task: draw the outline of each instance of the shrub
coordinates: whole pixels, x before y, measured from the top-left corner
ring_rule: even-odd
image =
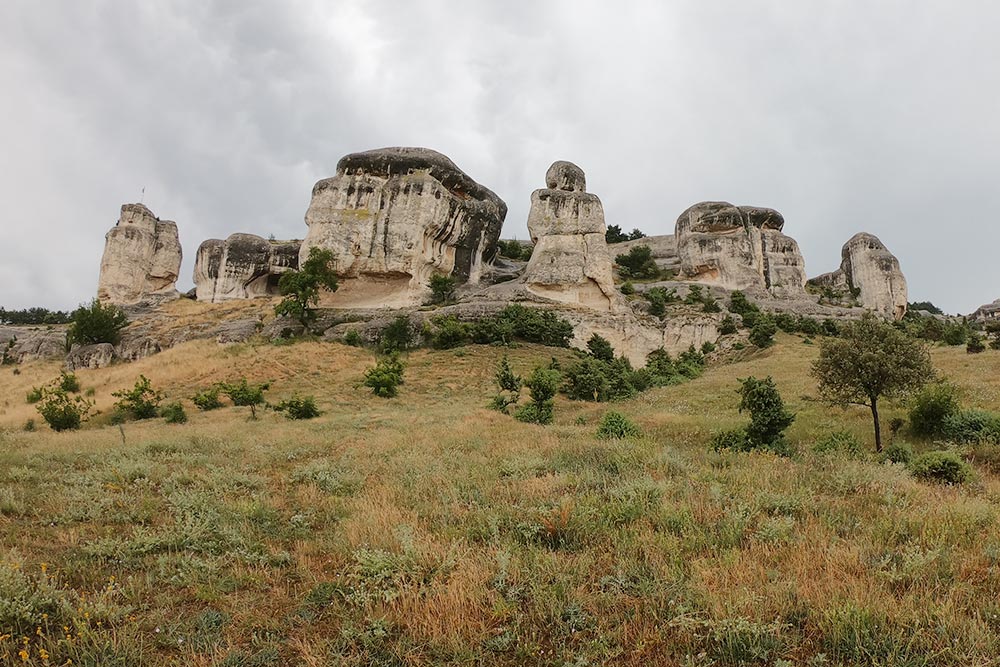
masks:
[[[34,432],[36,429],[36,424],[34,419],[29,418],[25,422],[22,429],[26,432]]]
[[[915,458],[911,464],[911,471],[914,476],[922,480],[943,482],[949,484],[960,484],[969,480],[972,476],[971,466],[960,458],[955,452],[938,450],[925,453]]]
[[[738,329],[737,325],[733,317],[727,314],[720,323],[719,332],[722,335],[729,335],[737,333]]]
[[[171,424],[178,424],[185,423],[189,420],[183,406],[180,402],[174,402],[164,405],[160,410],[160,416],[164,418],[165,422]]]
[[[630,249],[627,254],[620,254],[616,256],[615,261],[622,276],[627,278],[644,279],[656,279],[660,274],[660,270],[652,256],[652,252],[649,246],[639,245]]]
[[[693,305],[703,302],[704,298],[702,285],[697,284],[693,284],[688,287],[688,292],[684,298],[684,304]]]
[[[398,353],[392,353],[377,361],[375,366],[365,371],[363,384],[371,389],[373,394],[380,397],[389,398],[397,396],[399,387],[403,382],[404,365]]]
[[[362,347],[364,342],[361,334],[358,329],[350,329],[345,334],[343,340],[344,344],[354,347]]]
[[[771,346],[774,342],[773,337],[777,331],[777,327],[773,319],[769,316],[765,314],[760,314],[755,320],[750,332],[749,339],[751,343],[760,348],[765,348]]]
[[[558,347],[568,347],[573,334],[573,325],[559,317],[552,311],[530,308],[517,304],[510,304],[495,315],[475,322],[472,327],[472,335],[474,342],[482,344],[496,344],[509,345],[516,340]]]
[[[721,307],[718,303],[716,299],[710,295],[705,297],[703,304],[703,311],[710,313],[717,313],[722,311]]]
[[[505,241],[501,239],[498,243],[498,251],[500,256],[515,260],[526,260],[530,258],[532,251],[532,246],[523,244],[516,240]]]
[[[518,409],[515,413],[515,418],[520,421],[544,425],[553,422],[553,400],[562,378],[560,371],[536,367],[525,383],[529,390],[532,402]]]
[[[897,443],[893,442],[885,449],[883,457],[885,461],[907,465],[912,461],[914,454],[912,447],[908,443],[902,442]]]
[[[93,403],[79,396],[72,396],[57,386],[44,389],[41,398],[36,407],[39,413],[49,426],[55,431],[75,430],[80,428],[82,422],[86,420]]]
[[[840,325],[834,320],[827,318],[821,323],[822,333],[825,335],[834,337],[840,335]]]
[[[313,246],[309,250],[308,257],[297,270],[284,273],[280,278],[278,284],[279,293],[285,298],[274,308],[276,316],[296,318],[307,332],[316,316],[315,307],[318,303],[321,290],[335,292],[338,288],[337,276],[333,268],[334,256],[332,251]]]
[[[587,346],[590,353],[597,360],[609,362],[614,361],[615,357],[614,349],[608,340],[596,333],[594,333],[587,342]]]
[[[72,373],[68,373],[64,371],[60,375],[58,382],[58,386],[64,391],[68,393],[79,393],[81,389],[79,381],[76,375]]]
[[[131,390],[122,390],[112,393],[112,396],[119,399],[114,405],[116,412],[124,418],[130,418],[136,420],[141,420],[155,417],[160,403],[163,397],[161,392],[153,389],[150,380],[141,374]]]
[[[498,366],[494,377],[500,391],[494,398],[489,407],[506,414],[510,406],[517,404],[520,398],[520,391],[524,380],[514,373],[505,354]]]
[[[197,408],[203,411],[208,411],[221,408],[223,405],[219,397],[220,392],[220,388],[216,386],[196,393],[191,400]]]
[[[786,410],[782,399],[773,380],[770,376],[761,381],[751,376],[741,381],[739,392],[742,396],[739,408],[741,413],[745,411],[750,412],[750,423],[746,430],[747,439],[750,446],[764,448],[782,447],[783,432],[794,420],[795,416]]]
[[[74,344],[85,345],[103,343],[118,344],[121,338],[121,332],[129,323],[127,316],[122,309],[113,304],[104,304],[95,298],[89,305],[78,307],[72,314],[72,322],[67,333],[67,341],[70,345]]]
[[[942,341],[949,346],[957,346],[966,343],[969,335],[968,327],[965,324],[957,322],[949,322],[944,325],[942,337]]]
[[[250,384],[245,376],[237,382],[233,383],[220,383],[219,389],[229,397],[235,407],[249,407],[251,411],[251,419],[257,419],[256,406],[264,404],[264,392],[269,389],[270,383]]]
[[[39,402],[43,397],[44,392],[44,388],[38,387],[34,387],[26,393],[26,402],[29,404],[34,404]]]
[[[731,312],[745,317],[749,313],[755,313],[759,312],[759,308],[754,304],[748,300],[744,292],[735,289],[730,295],[730,299],[728,309]]]
[[[820,454],[843,454],[855,458],[863,457],[865,453],[864,447],[855,435],[847,431],[836,431],[828,434],[814,444],[813,451]]]
[[[711,448],[715,451],[729,450],[740,451],[748,451],[752,448],[749,443],[745,429],[738,428],[724,430],[714,433],[710,441]]]
[[[804,316],[800,316],[797,321],[796,326],[798,331],[809,336],[817,336],[824,333],[821,323],[815,319]]]
[[[606,413],[602,419],[597,432],[597,437],[603,439],[622,439],[641,436],[641,432],[638,426],[622,414],[614,411],[611,411]]]
[[[433,317],[426,329],[426,336],[429,340],[432,347],[439,349],[450,349],[468,343],[471,339],[473,325],[463,322],[453,315]]]
[[[910,427],[913,433],[923,437],[931,437],[940,435],[946,419],[959,412],[958,390],[955,386],[945,382],[938,382],[926,386],[915,395],[911,401],[909,415]]]
[[[986,346],[980,334],[976,332],[971,332],[969,335],[966,350],[970,354],[976,354],[984,352],[986,350]]]
[[[431,276],[429,284],[432,294],[431,299],[431,303],[436,304],[444,304],[454,300],[456,288],[456,282],[454,276],[443,274],[435,274]]]
[[[716,344],[710,341],[705,341],[700,348],[700,352],[704,355],[710,354],[716,350]]]
[[[667,304],[677,301],[676,289],[667,290],[662,287],[656,287],[645,291],[642,296],[649,302],[648,312],[652,315],[662,319],[666,313],[666,308]]]
[[[620,292],[624,295],[629,296],[635,294],[635,289],[633,283],[630,281],[625,281],[620,287]]]
[[[407,315],[399,315],[380,333],[379,340],[379,346],[382,352],[389,353],[404,351],[413,347],[416,334],[415,328]]]
[[[971,409],[958,411],[947,416],[943,420],[940,431],[942,436],[951,441],[961,443],[1000,442],[1000,415],[982,410]]]
[[[687,351],[682,352],[679,356],[675,365],[676,370],[683,378],[692,379],[699,377],[702,373],[705,365],[704,355],[699,352],[697,352],[692,344]]]
[[[795,333],[797,329],[797,319],[792,315],[785,313],[778,313],[773,316],[774,324],[781,330],[787,333]]]
[[[293,396],[294,397],[281,402],[274,406],[275,411],[284,413],[287,419],[292,420],[305,420],[315,418],[321,415],[315,402],[314,397],[310,396],[303,397]]]

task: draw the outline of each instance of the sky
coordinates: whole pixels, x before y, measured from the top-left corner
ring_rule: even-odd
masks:
[[[982,1],[756,0],[446,2],[442,0],[163,0],[155,2],[2,0],[0,21],[0,306],[70,308],[95,296],[104,235],[116,222],[121,203],[142,201],[161,218],[177,221],[185,256],[178,288],[188,290],[198,244],[236,232],[302,239],[312,184],[333,174],[344,154],[386,146],[424,146],[440,151],[509,204],[503,237],[525,239],[529,198],[554,160],[572,160],[587,172],[588,189],[602,198],[608,224],[655,234],[672,233],[677,216],[694,202],[714,200],[776,208],[786,217],[785,233],[799,241],[810,277],[837,268],[843,243],[859,230],[876,234],[899,259],[913,300],[930,300],[951,313],[968,313],[1000,296],[1000,39],[1000,3]]]

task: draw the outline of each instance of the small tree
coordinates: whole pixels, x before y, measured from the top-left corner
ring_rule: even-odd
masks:
[[[863,405],[870,408],[873,421],[876,451],[882,452],[882,443],[878,409],[879,400],[902,398],[920,388],[935,376],[929,353],[922,343],[867,312],[861,319],[844,326],[840,338],[822,339],[819,357],[812,367],[812,375],[818,379],[821,396],[834,403]]]
[[[777,332],[777,326],[774,320],[768,315],[764,314],[760,314],[756,318],[750,332],[749,339],[751,343],[758,347],[763,348],[771,346],[774,342],[774,336]]]
[[[86,420],[93,403],[80,396],[71,396],[59,386],[55,385],[42,390],[42,396],[36,408],[48,425],[56,432],[79,429],[82,422]]]
[[[738,329],[737,325],[733,317],[727,314],[720,323],[719,332],[722,335],[729,335],[737,333]]]
[[[103,343],[118,344],[121,339],[121,332],[129,323],[127,316],[122,309],[113,304],[105,304],[95,298],[89,305],[78,307],[72,314],[72,322],[67,333],[67,340],[70,345],[74,344],[85,345]]]
[[[966,351],[970,354],[977,354],[985,351],[986,347],[981,336],[978,332],[972,331],[968,336]]]
[[[292,420],[306,420],[315,418],[321,415],[313,396],[304,396],[306,397],[293,396],[292,398],[282,401],[273,407],[274,411],[284,413],[287,419]]]
[[[514,417],[520,421],[544,425],[553,422],[553,400],[562,378],[561,373],[555,369],[535,368],[530,377],[525,381],[525,385],[528,387],[532,402],[518,409]]]
[[[379,334],[379,348],[384,352],[390,354],[397,352],[404,351],[413,346],[416,334],[416,330],[413,325],[410,319],[407,315],[399,315]]]
[[[122,390],[112,393],[112,396],[119,399],[113,406],[119,415],[137,420],[149,419],[157,415],[158,408],[163,396],[161,392],[153,389],[150,380],[141,374],[131,390]]]
[[[365,371],[363,384],[371,389],[375,395],[385,398],[395,397],[398,393],[398,386],[403,384],[404,365],[398,353],[394,352],[376,362],[375,366]]]
[[[495,380],[500,390],[488,407],[506,414],[510,406],[516,405],[520,398],[520,391],[523,384],[523,379],[514,373],[505,354],[498,366],[495,376]]]
[[[795,416],[786,410],[782,399],[771,376],[761,380],[751,376],[742,380],[740,389],[741,399],[739,409],[741,413],[745,411],[750,412],[750,423],[746,429],[747,440],[752,448],[770,448],[778,450],[783,449],[777,446],[783,438],[783,432],[794,420]]]
[[[606,240],[606,243],[611,244],[623,242],[629,240],[628,234],[624,233],[619,225],[611,225],[607,227],[605,236]]]
[[[455,297],[456,283],[454,276],[442,274],[435,274],[431,276],[429,285],[432,293],[431,304],[444,304],[453,301]]]
[[[593,357],[601,361],[612,362],[615,358],[614,349],[609,341],[595,332],[590,338],[587,343],[588,350]]]
[[[338,289],[337,277],[332,265],[334,257],[332,251],[314,246],[310,248],[308,257],[298,270],[286,273],[279,278],[278,289],[285,298],[275,307],[275,315],[296,318],[307,331],[316,318],[315,306],[318,304],[320,291],[324,289],[333,292]]]
[[[246,377],[242,377],[239,382],[233,383],[220,383],[219,387],[230,399],[234,406],[243,406],[250,407],[251,413],[251,419],[257,420],[256,407],[265,403],[264,394],[270,387],[270,383],[254,384],[249,383]]]
[[[641,245],[631,248],[627,254],[620,254],[616,256],[615,261],[621,274],[627,278],[646,279],[657,278],[660,274],[660,270],[652,256],[652,252],[649,246]]]

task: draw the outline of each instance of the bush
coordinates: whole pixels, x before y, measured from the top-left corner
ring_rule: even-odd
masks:
[[[750,332],[749,339],[751,343],[760,348],[765,348],[771,346],[774,342],[773,338],[777,330],[777,326],[771,317],[765,314],[760,314],[756,318]]]
[[[160,416],[164,418],[165,422],[171,424],[178,424],[185,423],[189,420],[183,406],[180,402],[174,402],[163,406],[160,410]]]
[[[628,296],[632,295],[636,292],[633,283],[630,281],[625,281],[620,287],[619,289],[622,294]]]
[[[915,458],[911,465],[911,471],[914,476],[922,480],[942,482],[949,484],[960,484],[972,479],[972,470],[970,465],[964,461],[955,452],[938,450],[925,453]]]
[[[82,422],[86,420],[93,403],[79,396],[71,396],[59,387],[55,386],[43,390],[42,397],[36,407],[39,413],[49,426],[55,431],[75,430],[80,428]]]
[[[284,413],[287,419],[292,420],[305,420],[315,418],[321,414],[312,396],[301,397],[293,396],[294,397],[281,402],[274,406],[275,411]]]
[[[520,398],[520,391],[524,380],[514,373],[505,354],[498,366],[494,377],[500,391],[494,398],[488,407],[506,414],[510,406],[517,404]]]
[[[959,412],[958,391],[956,387],[946,382],[938,382],[926,386],[912,398],[910,405],[909,418],[911,431],[915,434],[922,437],[933,437],[941,434],[946,419]]]
[[[954,442],[961,443],[1000,442],[1000,415],[982,410],[970,409],[956,412],[946,416],[943,420],[940,431],[943,437]]]
[[[590,353],[594,358],[601,361],[612,362],[615,358],[615,354],[614,349],[608,340],[596,333],[594,333],[587,342],[587,346]]]
[[[379,346],[382,352],[391,354],[391,353],[403,351],[413,347],[416,334],[416,330],[407,315],[399,315],[380,333],[379,340]]]
[[[153,389],[150,380],[141,374],[132,390],[122,390],[112,393],[112,396],[119,399],[114,405],[116,412],[123,418],[130,418],[136,420],[141,420],[155,417],[160,403],[163,397],[161,392]]]
[[[774,324],[781,330],[787,333],[795,333],[797,330],[798,320],[793,316],[786,313],[778,313],[773,316]]]
[[[350,329],[345,334],[343,340],[344,344],[354,347],[362,347],[364,342],[361,334],[358,329]]]
[[[715,451],[729,450],[738,451],[748,451],[752,448],[749,443],[745,429],[739,428],[735,429],[728,429],[714,433],[710,441],[711,448]]]
[[[773,380],[770,376],[761,381],[751,376],[741,381],[739,392],[742,396],[739,408],[741,413],[745,411],[750,412],[750,423],[746,430],[746,434],[749,445],[756,448],[782,448],[783,431],[794,421],[795,416],[786,410],[782,399]]]
[[[853,458],[859,458],[865,456],[865,448],[855,435],[847,431],[835,431],[827,435],[815,443],[813,447],[813,451],[819,454],[843,454]]]
[[[912,460],[914,455],[912,447],[908,443],[902,442],[899,443],[893,442],[885,449],[883,457],[885,461],[909,465]]]
[[[119,344],[121,337],[121,331],[130,323],[124,311],[114,304],[104,304],[95,298],[88,306],[80,306],[72,313],[72,322],[67,333],[67,342],[71,345],[75,344],[84,345],[103,343]]]
[[[516,240],[505,241],[501,239],[498,243],[498,252],[500,256],[515,260],[529,260],[533,249],[531,245],[525,245]]]
[[[34,404],[39,402],[43,397],[44,392],[44,388],[38,387],[34,387],[26,393],[26,402],[29,404]]]
[[[528,387],[532,402],[518,409],[515,413],[515,418],[520,421],[544,425],[553,422],[553,400],[562,379],[561,373],[557,370],[542,368],[535,368],[531,375],[524,383]]]
[[[986,350],[986,346],[980,334],[976,332],[971,332],[969,335],[966,350],[970,354],[976,354],[984,352]]]
[[[497,344],[508,345],[517,340],[557,347],[568,347],[573,334],[573,325],[559,317],[552,311],[530,308],[517,304],[511,304],[495,315],[475,322],[472,327],[472,337],[474,342],[482,344]]]
[[[611,410],[604,415],[597,431],[597,437],[603,439],[622,439],[641,436],[640,428],[622,414]]]
[[[426,329],[426,336],[432,347],[439,349],[450,349],[470,342],[473,328],[470,323],[463,322],[453,315],[433,317]]]
[[[704,355],[710,354],[716,350],[716,344],[710,341],[705,341],[700,348],[700,352]]]
[[[737,333],[738,329],[737,325],[733,317],[727,314],[720,323],[719,332],[722,335],[729,335]]]
[[[824,334],[823,328],[820,322],[812,318],[800,316],[797,321],[797,327],[798,331],[809,336],[816,336]]]
[[[718,303],[716,299],[710,295],[707,295],[703,301],[703,311],[710,313],[717,313],[722,311],[721,307]]]
[[[278,317],[291,317],[297,319],[307,332],[316,317],[315,307],[319,302],[319,296],[322,289],[334,292],[338,289],[338,281],[334,266],[334,256],[332,251],[313,246],[309,250],[308,257],[297,270],[289,271],[281,275],[278,284],[279,293],[284,297],[274,310]]]
[[[835,337],[840,335],[840,325],[834,320],[828,318],[823,320],[821,326],[823,335]]]
[[[949,346],[957,346],[966,343],[969,335],[968,327],[965,324],[957,322],[947,322],[944,326],[942,337],[942,341]]]
[[[435,274],[431,276],[429,284],[432,294],[431,299],[431,303],[436,304],[444,304],[453,301],[455,297],[456,283],[454,276],[443,274]]]
[[[666,313],[666,308],[667,304],[677,301],[676,289],[667,290],[662,287],[656,287],[645,291],[642,296],[649,302],[648,312],[652,315],[662,319]]]
[[[389,398],[397,396],[399,387],[403,382],[404,365],[398,353],[392,353],[377,361],[375,366],[365,371],[363,384],[371,389],[373,394],[380,397]]]
[[[684,298],[684,304],[693,305],[703,302],[704,298],[702,285],[697,284],[693,284],[688,287],[688,292]]]
[[[652,252],[649,246],[639,245],[630,249],[627,254],[620,254],[615,257],[615,261],[621,275],[627,278],[642,279],[654,279],[660,276],[660,270],[652,256]]]
[[[36,429],[36,424],[34,419],[29,418],[25,422],[22,429],[26,432],[34,432]]]
[[[68,393],[79,393],[81,389],[79,381],[76,375],[72,373],[65,372],[62,372],[58,381],[58,386],[64,391]]]
[[[220,391],[220,387],[213,387],[199,392],[194,395],[191,400],[197,408],[203,411],[208,411],[221,408],[223,405],[219,397]]]
[[[235,407],[250,407],[251,413],[251,419],[257,419],[256,406],[264,404],[264,392],[269,389],[271,383],[252,384],[248,382],[247,378],[243,377],[238,382],[232,383],[220,383],[219,389],[229,397]]]
[[[728,306],[728,310],[733,313],[746,317],[747,313],[759,313],[759,308],[748,300],[744,292],[737,290],[730,293],[730,301]]]

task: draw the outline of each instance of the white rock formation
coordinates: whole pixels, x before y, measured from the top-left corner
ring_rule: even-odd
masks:
[[[979,308],[973,313],[972,318],[973,320],[981,322],[987,322],[996,320],[1000,320],[1000,298],[991,303],[985,304]]]
[[[104,253],[102,258],[98,290],[98,298],[103,301],[122,305],[133,304],[144,300],[174,298],[178,296],[175,286],[181,264],[182,254],[176,223],[157,219],[151,211],[142,204],[124,204],[121,209],[120,221],[107,233]]]
[[[719,285],[728,289],[765,290],[777,297],[796,297],[804,294],[806,279],[804,260],[796,242],[782,233],[784,221],[780,213],[772,209],[747,206],[737,206],[724,202],[701,202],[684,211],[677,220],[675,234],[681,279]]]
[[[316,183],[305,219],[309,229],[299,255],[303,262],[312,246],[332,250],[335,270],[343,280],[337,293],[331,296],[341,305],[400,306],[420,303],[429,295],[428,282],[435,273],[452,275],[461,282],[477,284],[485,266],[495,258],[501,226],[506,215],[506,205],[498,196],[466,175],[448,157],[431,150],[419,148],[388,148],[347,155],[338,162],[336,176]]]
[[[194,273],[197,300],[215,303],[236,299],[266,297],[278,294],[278,281],[282,274],[298,268],[300,241],[270,241],[252,234],[233,234],[225,240],[211,239],[202,243],[197,252]]]
[[[676,272],[680,271],[680,259],[678,255],[676,237],[672,235],[656,235],[618,243],[609,244],[608,248],[611,256],[616,257],[621,254],[627,254],[636,246],[646,246],[650,248],[652,258],[660,269]]]
[[[907,284],[897,259],[876,236],[866,233],[857,233],[843,246],[841,267],[837,270],[811,279],[808,283],[817,290],[824,292],[827,298],[840,296],[846,303],[855,298],[860,305],[884,316],[899,320],[907,311]]]
[[[613,310],[621,301],[613,282],[612,262],[605,238],[606,228],[602,204],[597,196],[585,192],[585,176],[580,168],[568,162],[555,162],[545,175],[548,188],[533,191],[527,225],[535,247],[522,278],[529,292],[547,299],[604,311]]]

